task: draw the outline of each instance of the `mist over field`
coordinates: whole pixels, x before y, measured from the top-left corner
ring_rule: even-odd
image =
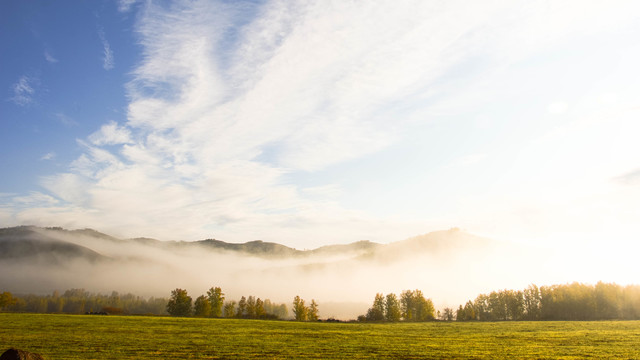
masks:
[[[640,281],[636,258],[640,245],[640,88],[640,1],[457,1],[405,0],[350,1],[212,0],[68,2],[0,0],[0,91],[0,228],[0,291],[46,294],[71,288],[167,297],[174,288],[185,288],[194,299],[213,286],[221,287],[229,300],[251,295],[289,304],[296,295],[319,303],[321,316],[351,318],[364,312],[376,295],[418,288],[439,308],[454,307],[488,291],[572,282],[632,284]]]
[[[119,239],[91,230],[73,230],[20,227],[0,230],[0,264],[3,270],[0,276],[0,289],[21,293],[45,294],[72,288],[82,288],[95,293],[128,292],[144,296],[167,297],[174,288],[185,288],[195,298],[214,286],[221,287],[230,301],[249,294],[289,305],[296,294],[307,300],[314,299],[320,304],[320,316],[348,319],[364,313],[376,293],[397,293],[410,289],[421,289],[439,308],[456,306],[483,292],[506,288],[523,288],[531,283],[544,284],[572,281],[597,281],[603,278],[588,278],[584,276],[590,264],[569,258],[555,258],[549,249],[515,246],[472,235],[458,229],[435,232],[387,244],[381,244],[364,241],[343,245],[326,246],[311,250],[297,250],[283,245],[256,241],[242,244],[232,244],[210,240],[190,242],[160,241],[146,238]],[[567,272],[569,262],[574,269]]]

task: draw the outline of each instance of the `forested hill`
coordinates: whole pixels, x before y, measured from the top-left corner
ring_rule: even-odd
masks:
[[[210,239],[194,241],[163,241],[146,238],[136,238],[129,240],[153,246],[168,248],[188,248],[201,247],[213,250],[220,250],[229,251],[253,255],[268,258],[281,258],[329,254],[360,252],[364,253],[372,251],[382,245],[365,240],[343,245],[330,245],[311,250],[300,250],[276,243],[257,240],[241,243],[230,243],[223,241],[214,239]]]
[[[230,252],[270,259],[341,255],[352,257],[367,258],[373,256],[386,259],[405,256],[415,252],[439,252],[452,250],[461,246],[482,246],[490,244],[490,240],[474,236],[455,229],[436,232],[388,244],[380,244],[364,240],[349,244],[329,245],[310,250],[300,250],[276,243],[257,240],[243,243],[230,243],[214,239],[194,241],[163,241],[147,238],[120,239],[91,229],[67,230],[58,227],[46,228],[31,226],[21,226],[0,229],[0,259],[16,259],[24,257],[32,258],[42,256],[53,261],[68,258],[84,258],[89,261],[107,260],[111,258],[90,246],[98,241],[122,245],[135,244],[147,247],[178,251],[196,249],[206,249],[215,251]]]
[[[0,260],[13,260],[18,261],[22,259],[27,259],[33,261],[41,261],[53,263],[58,263],[78,258],[82,258],[90,262],[93,262],[107,259],[107,257],[93,250],[84,246],[49,236],[46,232],[38,231],[39,229],[31,227],[18,227],[10,228],[0,229]]]
[[[147,238],[119,239],[92,229],[68,230],[59,227],[49,228],[43,228],[31,226],[16,227],[0,229],[0,249],[2,253],[1,258],[9,258],[32,257],[42,254],[53,254],[65,257],[87,257],[91,260],[100,260],[102,255],[86,247],[97,240],[122,245],[139,245],[177,251],[182,250],[204,248],[211,250],[215,250],[235,252],[270,258],[277,257],[285,257],[300,256],[310,253],[279,244],[257,240],[244,243],[228,243],[220,240],[210,239],[195,241],[163,241]]]

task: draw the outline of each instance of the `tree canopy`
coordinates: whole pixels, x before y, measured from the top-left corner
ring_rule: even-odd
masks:
[[[182,316],[184,317],[192,315],[192,298],[188,295],[186,290],[177,288],[171,292],[171,296],[167,304],[167,311],[170,315],[175,316]]]
[[[386,321],[393,322],[402,320],[405,321],[429,321],[435,319],[435,309],[431,299],[426,299],[420,290],[406,290],[401,293],[399,302],[396,295],[392,293],[386,295],[386,297],[381,293],[376,294],[372,307],[367,312],[366,316],[360,318],[369,321]]]

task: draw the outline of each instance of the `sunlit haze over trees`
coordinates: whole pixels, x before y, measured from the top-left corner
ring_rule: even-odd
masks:
[[[171,315],[180,317],[320,320],[329,318],[381,322],[636,319],[640,248],[640,85],[640,1],[413,1],[228,1],[206,0],[147,1],[135,0],[87,1],[0,0],[0,290],[3,308],[23,311],[63,313],[106,312]]]

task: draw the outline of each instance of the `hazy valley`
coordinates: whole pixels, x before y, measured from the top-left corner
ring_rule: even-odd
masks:
[[[330,245],[310,250],[300,250],[275,243],[256,241],[232,243],[211,239],[196,241],[163,241],[147,238],[121,239],[89,229],[77,230],[25,226],[0,229],[0,263],[4,269],[0,275],[0,288],[14,292],[43,294],[70,288],[82,288],[94,292],[129,292],[146,296],[168,296],[170,290],[180,287],[197,296],[212,286],[221,286],[229,300],[252,294],[288,304],[295,295],[320,302],[322,316],[352,317],[365,311],[373,295],[380,291],[386,293],[419,288],[440,307],[461,303],[481,292],[498,288],[523,287],[532,282],[563,281],[552,276],[551,256],[543,257],[540,249],[518,247],[472,235],[457,229],[434,232],[400,241],[382,244],[364,240],[348,244]]]

